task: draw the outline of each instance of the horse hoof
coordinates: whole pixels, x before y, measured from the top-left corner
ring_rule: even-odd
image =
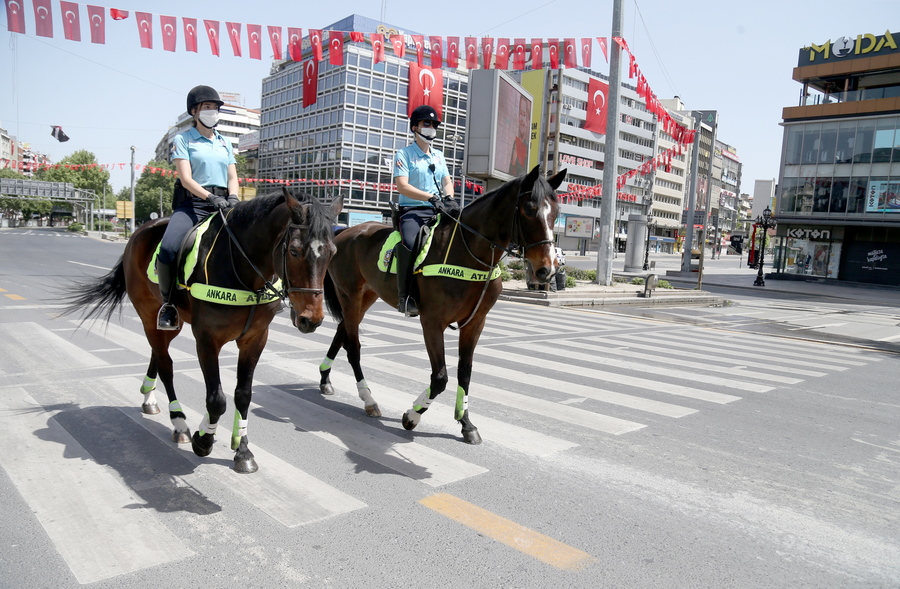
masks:
[[[195,432],[191,438],[191,443],[193,452],[198,456],[205,457],[209,455],[212,451],[213,444],[211,442],[208,447],[202,443],[202,439],[198,432]]]
[[[473,445],[477,445],[482,443],[482,439],[476,428],[471,430],[463,430],[462,432],[463,440],[467,443]]]
[[[256,472],[259,467],[252,456],[245,458],[235,458],[234,467],[235,472],[242,474],[250,474]]]
[[[407,413],[402,414],[402,424],[405,430],[412,431],[417,426],[417,422],[414,422],[408,418]]]
[[[366,406],[365,409],[367,416],[374,418],[382,417],[382,413],[379,406],[376,404],[370,406]],[[411,427],[406,429],[412,429]],[[404,416],[405,419],[405,413]]]
[[[159,407],[157,403],[146,403],[141,406],[143,414],[151,415],[155,415],[160,413]]]
[[[177,430],[173,430],[172,435],[172,441],[178,444],[186,444],[191,442],[191,436],[190,431],[181,432]]]
[[[331,383],[326,383],[324,384],[320,384],[320,393],[323,395],[335,395],[335,390]]]

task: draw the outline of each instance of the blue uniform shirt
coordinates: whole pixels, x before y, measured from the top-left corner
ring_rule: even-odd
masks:
[[[211,186],[228,187],[228,165],[236,163],[230,142],[214,130],[214,137],[209,140],[193,127],[175,137],[173,145],[174,152],[173,159],[187,159],[191,165],[192,177],[200,186]]]
[[[442,151],[430,148],[428,155],[415,143],[399,150],[394,158],[392,177],[405,176],[413,187],[437,196],[439,192],[435,182],[443,188],[442,178],[450,175]],[[399,194],[398,202],[400,206],[411,207],[432,206],[428,203]],[[433,174],[430,169],[431,164],[436,165]]]

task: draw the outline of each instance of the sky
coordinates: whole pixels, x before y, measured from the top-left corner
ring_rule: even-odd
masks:
[[[127,20],[106,19],[106,44],[91,44],[85,5],[80,8],[82,42],[68,41],[63,35],[59,0],[53,0],[54,38],[36,37],[32,0],[20,0],[25,8],[26,35],[8,32],[5,10],[0,9],[0,127],[57,161],[81,148],[93,152],[101,164],[129,163],[135,146],[135,164],[146,164],[154,155],[156,145],[184,109],[187,90],[198,84],[208,84],[220,91],[239,93],[246,108],[260,107],[261,85],[271,66],[271,50],[265,41],[262,61],[247,58],[246,29],[243,33],[243,57],[234,57],[226,40],[218,57],[211,54],[204,32],[198,37],[199,53],[186,53],[180,30],[177,52],[163,51],[157,15],[219,20],[224,32],[226,21],[308,29],[324,28],[354,13],[426,35],[550,38],[611,36],[613,0],[521,0],[511,3],[458,0],[445,4],[405,0],[254,3],[234,0],[201,3],[161,0],[117,0],[114,8],[131,11]],[[624,0],[623,34],[652,90],[662,99],[678,95],[690,110],[719,110],[719,139],[735,147],[743,165],[742,192],[753,194],[753,180],[777,178],[782,139],[781,108],[798,105],[801,86],[790,78],[802,47],[842,37],[900,31],[900,4],[897,0],[817,1],[803,2],[763,0],[752,2],[644,0]],[[140,48],[134,10],[154,14],[154,49]],[[116,191],[130,184],[130,170],[113,170],[110,182]],[[608,75],[608,67],[594,42],[592,69]],[[60,125],[71,140],[60,144],[50,135],[52,125]]]

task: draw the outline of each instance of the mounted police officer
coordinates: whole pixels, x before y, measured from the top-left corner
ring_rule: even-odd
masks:
[[[157,260],[157,271],[163,303],[157,318],[157,328],[161,330],[176,330],[181,328],[177,308],[169,302],[177,274],[175,266],[176,256],[184,238],[191,228],[218,210],[225,210],[238,202],[238,180],[235,160],[231,143],[214,130],[219,121],[219,110],[224,103],[215,89],[201,84],[191,89],[187,96],[187,112],[194,119],[192,128],[175,137],[173,144],[173,157],[178,174],[173,197],[173,211],[161,243],[160,251]]]
[[[410,117],[410,128],[414,136],[414,142],[396,152],[393,165],[393,178],[399,194],[401,244],[397,245],[398,311],[412,318],[418,315],[417,302],[409,295],[412,280],[413,248],[419,229],[440,211],[456,217],[459,213],[459,206],[453,198],[453,183],[442,152],[430,146],[436,135],[440,121],[434,108],[426,104],[414,109]]]

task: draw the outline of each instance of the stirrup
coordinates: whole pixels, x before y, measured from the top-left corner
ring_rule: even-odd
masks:
[[[160,307],[157,318],[157,329],[167,331],[176,331],[180,329],[179,320],[179,316],[177,308],[173,304],[166,303]]]
[[[398,311],[408,317],[417,317],[419,313],[417,305],[415,301],[412,297],[407,296],[405,297],[401,297],[398,304]]]

